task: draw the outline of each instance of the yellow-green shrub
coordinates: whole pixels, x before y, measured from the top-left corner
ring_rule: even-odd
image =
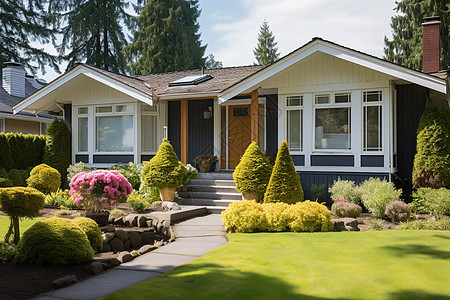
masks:
[[[389,182],[385,180],[381,180],[380,178],[371,178],[363,182],[360,187],[362,196],[362,201],[364,205],[375,217],[382,218],[385,216],[386,207],[390,202],[394,201],[399,200],[402,192],[400,189],[396,189],[392,182]]]
[[[291,220],[289,224],[290,229],[295,232],[325,232],[334,230],[334,224],[331,218],[331,213],[326,206],[323,205],[316,202],[312,202],[308,200],[297,203],[293,205],[289,208],[289,214]]]
[[[86,235],[89,241],[92,248],[95,252],[102,250],[103,246],[103,242],[102,233],[98,226],[98,224],[93,220],[89,218],[83,217],[80,217],[73,219],[72,222],[79,226],[83,231]]]
[[[237,201],[230,204],[226,210],[222,212],[222,220],[226,230],[229,232],[249,232],[264,231],[266,228],[266,222],[264,212],[262,206],[254,201]]]
[[[278,232],[287,230],[290,221],[289,216],[288,210],[289,212],[290,205],[282,202],[276,203],[266,203],[262,204],[264,214],[266,219],[267,226],[266,230],[272,232],[276,231]]]
[[[36,189],[40,191],[45,194],[49,194],[58,190],[61,182],[61,174],[56,169],[49,166],[45,164],[41,164],[31,169],[30,176],[27,180],[28,186]]]

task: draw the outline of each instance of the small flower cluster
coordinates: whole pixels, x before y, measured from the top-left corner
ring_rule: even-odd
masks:
[[[335,203],[348,203],[348,201],[346,200],[340,200],[330,199]]]
[[[115,207],[118,201],[128,196],[133,190],[130,184],[122,174],[117,171],[98,170],[89,173],[81,172],[74,176],[70,184],[70,194],[75,203],[79,206],[83,205],[87,211],[98,211],[102,209]]]
[[[211,154],[204,154],[200,155],[195,158],[195,162],[198,164],[205,162],[213,163],[214,162],[218,160],[217,156],[215,156]]]

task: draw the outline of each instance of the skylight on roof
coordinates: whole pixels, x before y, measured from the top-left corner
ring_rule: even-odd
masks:
[[[207,74],[202,74],[200,75],[190,75],[177,80],[169,83],[169,87],[177,86],[194,85],[195,85],[213,78],[211,75]]]

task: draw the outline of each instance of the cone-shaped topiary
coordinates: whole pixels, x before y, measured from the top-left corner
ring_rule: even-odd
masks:
[[[55,169],[45,164],[41,164],[31,169],[30,176],[27,180],[28,186],[36,189],[40,191],[45,194],[49,194],[58,190],[60,186],[61,180],[61,176],[59,172]]]
[[[272,166],[267,158],[259,148],[256,142],[252,142],[248,147],[245,152],[235,170],[233,175],[236,185],[236,190],[242,193],[255,193],[259,194],[259,199],[261,200],[266,190],[272,171]]]
[[[156,187],[160,189],[165,188],[172,188],[181,186],[186,175],[187,171],[185,166],[181,163],[179,161],[170,142],[166,139],[163,140],[156,155],[148,162],[143,166],[142,175],[144,182],[151,186]]]
[[[448,189],[450,188],[450,130],[435,123],[432,125],[427,126],[418,134],[417,141],[417,152],[414,159],[413,171],[412,173],[413,183],[416,188],[424,187],[439,188],[444,187]]]
[[[264,202],[276,202],[295,203],[304,200],[304,195],[303,190],[301,186],[300,177],[296,171],[291,157],[289,151],[288,146],[285,140],[281,144],[277,154],[276,160],[264,198]]]

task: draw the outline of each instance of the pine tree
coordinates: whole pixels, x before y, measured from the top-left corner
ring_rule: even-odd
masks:
[[[142,74],[159,73],[200,68],[204,65],[205,60],[203,57],[206,47],[201,45],[199,30],[199,25],[197,20],[200,14],[198,0],[149,0],[142,8],[139,15],[136,20],[138,28],[134,33],[134,42],[124,49],[128,59],[132,62],[131,67],[134,74]]]
[[[206,59],[205,64],[205,68],[208,69],[214,69],[223,68],[223,63],[220,61],[216,61],[213,54],[209,54],[209,55]]]
[[[267,21],[264,21],[260,27],[260,31],[258,37],[258,43],[256,47],[253,51],[255,57],[257,61],[254,65],[260,65],[273,63],[275,61],[279,58],[280,54],[278,53],[277,42],[275,42],[275,37],[270,29]]]
[[[60,12],[56,25],[64,25],[61,31],[63,36],[61,44],[56,46],[62,58],[69,61],[68,70],[78,62],[85,62],[90,65],[110,71],[124,73],[127,65],[122,50],[127,44],[127,40],[124,31],[122,27],[122,23],[131,28],[132,22],[132,18],[125,10],[129,4],[123,0],[61,0],[51,3],[50,10],[54,12]],[[70,52],[65,54],[67,48]]]
[[[1,0],[0,5],[0,70],[4,67],[3,63],[10,61],[20,62],[28,69],[34,73],[39,69],[45,74],[45,66],[49,65],[58,72],[58,59],[54,56],[49,54],[43,49],[32,46],[31,42],[36,40],[43,44],[49,43],[56,33],[51,28],[52,16],[44,11],[46,0],[12,1],[14,0]]]
[[[450,64],[450,8],[449,1],[437,0],[399,0],[395,9],[397,13],[391,19],[391,26],[393,33],[393,39],[389,40],[385,35],[384,42],[384,58],[393,62],[418,70],[422,70],[422,23],[424,17],[439,16],[441,21],[440,27],[441,47],[441,69],[446,69]]]

